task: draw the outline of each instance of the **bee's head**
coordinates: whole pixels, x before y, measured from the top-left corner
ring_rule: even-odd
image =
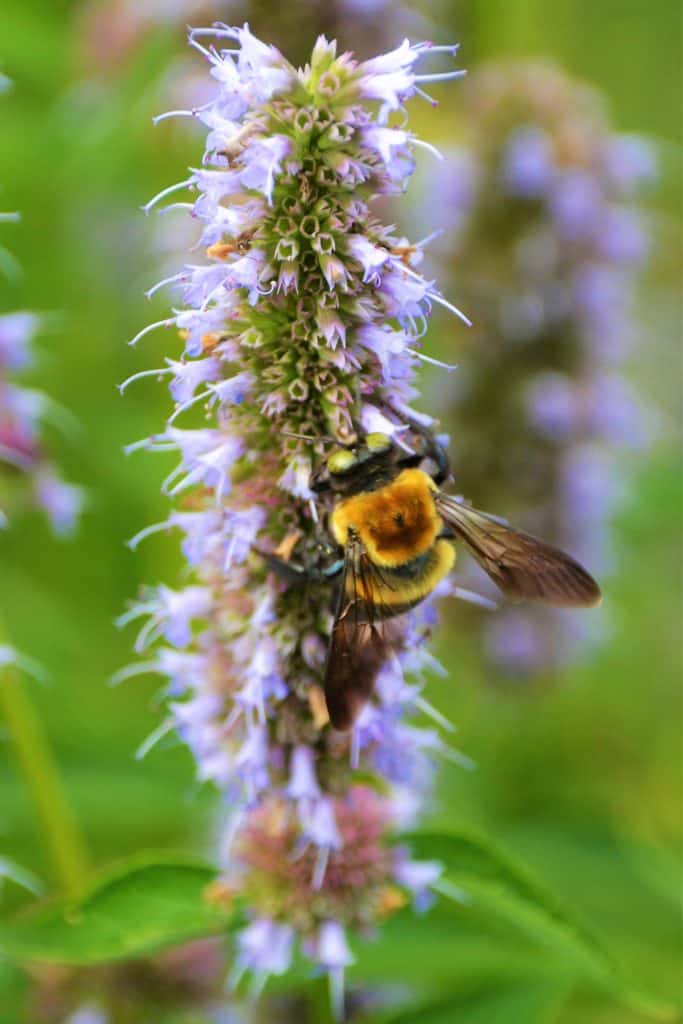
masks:
[[[349,494],[382,486],[391,480],[406,463],[406,453],[400,450],[389,435],[381,433],[369,433],[352,445],[335,448],[329,455],[326,460],[312,475],[310,485],[312,490],[317,493],[329,491]],[[407,461],[414,462],[414,456],[409,455]]]

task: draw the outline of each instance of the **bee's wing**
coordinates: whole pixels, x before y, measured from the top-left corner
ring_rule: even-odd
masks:
[[[332,726],[339,731],[349,730],[372,693],[377,676],[383,664],[391,657],[392,651],[398,640],[399,628],[387,622],[381,606],[372,600],[372,580],[376,572],[362,544],[358,539],[353,538],[348,541],[345,552],[344,570],[339,601],[332,630],[325,671],[324,688],[327,707]]]
[[[601,593],[597,583],[583,567],[564,552],[525,533],[516,531],[501,521],[439,492],[435,498],[439,514],[465,544],[478,563],[504,593],[514,600],[532,600],[562,606],[591,606],[600,603]]]

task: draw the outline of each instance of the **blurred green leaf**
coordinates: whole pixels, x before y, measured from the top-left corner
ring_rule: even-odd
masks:
[[[217,879],[215,870],[197,863],[137,857],[134,861],[126,862],[97,882],[82,902],[60,903],[10,922],[0,923],[0,953],[12,960],[87,965],[150,954],[163,948],[225,931],[237,915],[206,900],[206,889]]]
[[[29,981],[27,974],[16,965],[0,960],[0,1024],[15,1024],[25,1019],[24,1010]]]
[[[678,1016],[675,1008],[643,992],[623,975],[607,949],[526,867],[500,851],[487,839],[473,833],[416,833],[408,837],[416,857],[439,860],[444,866],[444,880],[462,890],[468,899],[495,917],[505,919],[538,941],[544,951],[562,954],[566,973],[575,973],[577,980],[590,980],[632,1008],[655,1020],[675,1020]]]
[[[459,1024],[507,1024],[518,1021],[527,1024],[550,1024],[567,995],[567,985],[560,982],[544,981],[506,986],[487,985],[470,992],[456,991],[436,1002],[409,1010],[387,1020],[386,1024],[451,1024],[455,1021]]]

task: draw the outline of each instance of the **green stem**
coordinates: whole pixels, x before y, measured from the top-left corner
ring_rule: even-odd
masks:
[[[39,821],[60,887],[71,897],[76,897],[81,892],[87,872],[87,856],[83,837],[61,781],[56,762],[41,723],[25,690],[18,671],[10,665],[0,669],[0,708],[6,723],[19,767]]]

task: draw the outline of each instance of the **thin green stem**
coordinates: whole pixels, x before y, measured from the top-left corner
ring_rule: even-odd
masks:
[[[6,665],[0,671],[0,708],[6,724],[19,768],[33,804],[51,858],[58,883],[67,895],[74,897],[81,892],[87,873],[88,859],[82,834],[60,778],[56,761],[39,718],[26,691],[19,673],[13,665]]]

